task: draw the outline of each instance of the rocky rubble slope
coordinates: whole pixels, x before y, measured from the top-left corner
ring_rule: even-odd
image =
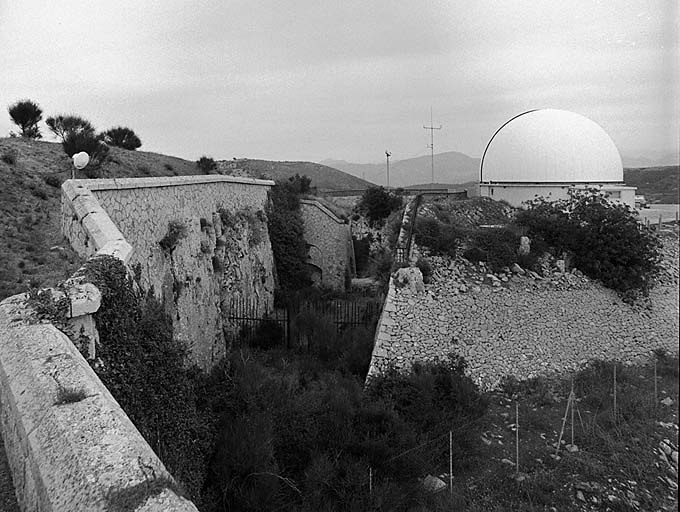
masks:
[[[634,306],[625,303],[612,291],[589,279],[576,270],[568,272],[557,262],[544,276],[518,269],[493,274],[482,264],[473,264],[462,258],[430,257],[433,272],[431,281],[422,293],[415,292],[413,286],[391,290],[380,325],[369,376],[379,373],[389,365],[408,370],[414,361],[439,359],[450,353],[462,355],[469,364],[468,373],[485,389],[496,388],[506,375],[524,379],[540,375],[561,374],[577,369],[592,359],[611,359],[629,362],[646,357],[656,348],[678,353],[678,281],[677,234],[664,237],[664,269],[647,302]]]

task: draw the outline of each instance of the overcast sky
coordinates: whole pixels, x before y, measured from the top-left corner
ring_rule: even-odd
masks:
[[[205,154],[221,160],[234,157],[318,161],[329,158],[360,162],[382,162],[387,148],[395,160],[428,154],[430,111],[432,106],[435,126],[444,125],[435,135],[435,152],[457,150],[478,158],[495,130],[509,118],[525,110],[546,107],[570,110],[595,120],[610,134],[622,155],[653,156],[678,150],[678,0],[457,0],[441,1],[353,0],[193,1],[58,1],[0,0],[0,98],[5,115],[0,115],[0,137],[13,129],[5,108],[14,101],[27,97],[39,103],[46,114],[76,113],[90,119],[99,130],[122,124],[133,128],[143,141],[142,150],[161,152],[194,160]]]

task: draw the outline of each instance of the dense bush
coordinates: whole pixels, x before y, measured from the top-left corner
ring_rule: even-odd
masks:
[[[455,256],[459,243],[462,234],[453,225],[444,223],[432,218],[425,218],[419,217],[416,221],[414,232],[415,241],[419,246],[426,247],[436,254]]]
[[[433,496],[424,491],[418,479],[446,468],[448,464],[448,432],[453,429],[454,472],[464,466],[479,445],[476,423],[487,407],[472,382],[463,375],[464,363],[454,359],[442,364],[418,366],[412,376],[393,373],[374,381],[368,393],[364,393],[358,379],[322,369],[311,360],[279,354],[260,355],[242,352],[232,359],[228,378],[233,384],[227,398],[209,484],[217,500],[213,505],[215,510],[406,510],[432,505]],[[373,493],[368,493],[368,467],[373,472]]]
[[[653,232],[639,223],[633,211],[624,204],[611,202],[595,190],[573,191],[568,199],[552,202],[539,199],[530,203],[528,209],[517,214],[516,222],[528,229],[529,236],[555,248],[558,253],[565,251],[573,254],[573,264],[589,277],[600,280],[603,284],[618,291],[624,298],[631,299],[640,294],[647,295],[653,277],[657,271],[660,260],[660,241]]]
[[[14,148],[9,148],[4,150],[0,158],[2,161],[11,166],[16,165],[18,158],[18,151]]]
[[[8,112],[12,121],[20,128],[22,137],[33,139],[40,139],[42,136],[39,129],[38,124],[42,117],[42,109],[33,101],[27,99],[18,101],[8,107]]]
[[[386,190],[382,187],[370,187],[363,194],[357,206],[359,210],[368,220],[373,226],[382,225],[385,219],[394,211],[402,207],[402,198],[394,193]]]
[[[311,285],[311,273],[308,264],[308,246],[304,239],[304,227],[300,209],[300,194],[309,187],[309,179],[297,175],[279,183],[271,189],[267,215],[268,227],[274,258],[279,287],[285,291],[292,291],[301,289]]]
[[[132,129],[118,126],[110,129],[102,133],[102,137],[107,144],[129,150],[134,150],[142,146],[141,141]]]
[[[499,271],[504,267],[509,267],[518,260],[519,237],[513,230],[505,228],[486,228],[475,232],[471,238],[470,247],[466,253],[466,257],[471,260],[475,260],[471,253],[475,252],[479,260],[482,260],[479,256],[483,255],[483,259],[489,266],[493,271]]]
[[[217,164],[213,158],[205,156],[201,156],[196,163],[197,168],[203,172],[204,174],[208,174],[217,168]]]

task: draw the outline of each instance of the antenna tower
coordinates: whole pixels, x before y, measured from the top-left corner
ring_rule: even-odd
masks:
[[[387,163],[386,172],[387,170],[387,188],[389,188],[389,159],[391,155],[391,153],[390,152],[386,150],[385,152]]]
[[[434,137],[433,139],[434,130],[441,130],[443,125],[439,125],[439,127],[434,127],[432,119],[432,106],[431,108],[431,121],[430,126],[423,126],[424,129],[430,130],[431,137],[431,141],[428,146],[431,150],[431,183],[434,183]]]

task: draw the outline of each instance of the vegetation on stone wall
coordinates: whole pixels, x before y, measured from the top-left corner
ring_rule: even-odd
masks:
[[[304,226],[300,208],[300,196],[309,191],[310,179],[304,176],[297,175],[279,183],[271,189],[267,213],[268,228],[274,257],[279,288],[285,292],[298,290],[311,285],[311,274],[308,264],[308,246],[304,239]]]
[[[220,381],[219,371],[208,377],[186,363],[187,348],[173,338],[171,320],[160,303],[154,298],[153,293],[145,294],[136,290],[122,262],[109,256],[91,258],[85,265],[82,272],[102,293],[102,304],[95,317],[100,339],[93,368],[102,381],[168,469],[191,496],[198,496],[205,479],[205,463],[212,449],[216,423],[212,411],[212,400],[217,400],[220,387],[212,384]]]
[[[181,221],[173,220],[168,223],[168,230],[166,234],[159,242],[159,244],[163,251],[170,253],[173,251],[181,239],[185,238],[187,234],[187,226]]]

